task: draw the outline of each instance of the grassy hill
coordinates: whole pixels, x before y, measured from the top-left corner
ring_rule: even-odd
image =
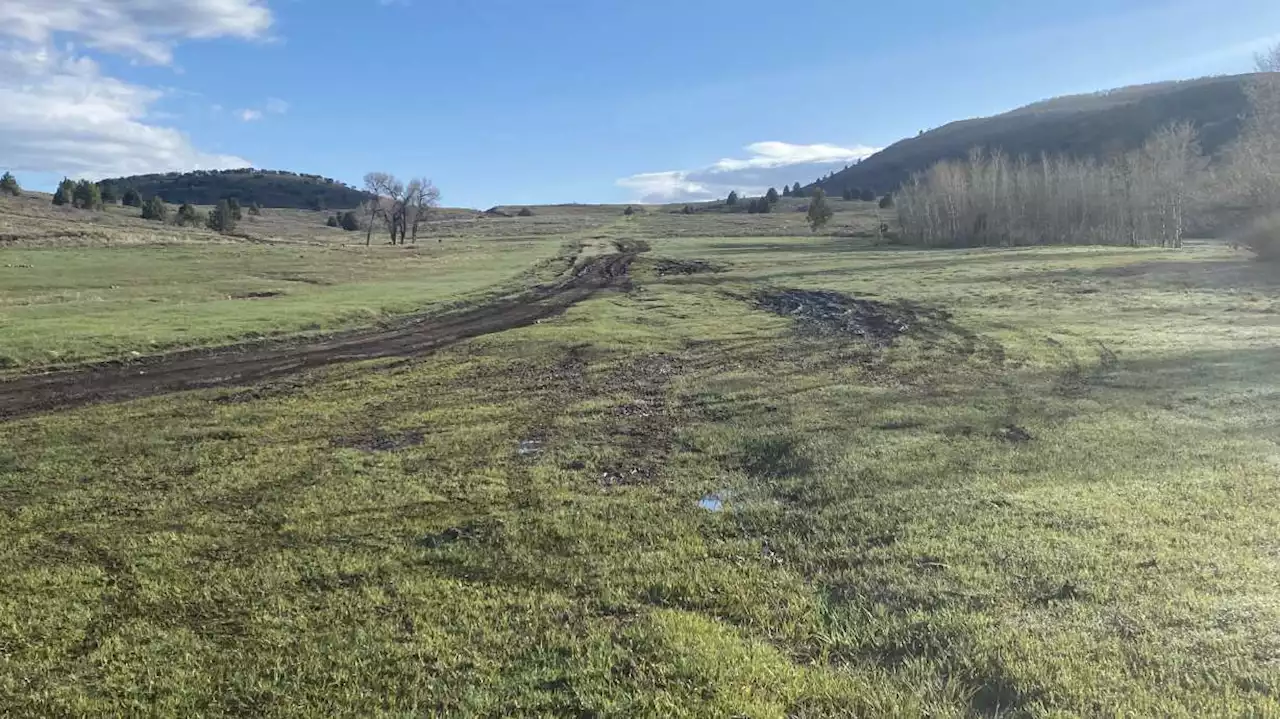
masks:
[[[235,197],[244,205],[256,202],[265,207],[307,209],[342,209],[357,207],[363,199],[362,191],[331,178],[291,172],[243,168],[231,170],[141,175],[103,180],[124,188],[133,187],[146,197],[157,195],[167,202],[177,204],[188,202],[199,205],[215,204],[221,199]]]
[[[957,121],[899,142],[853,166],[815,184],[836,195],[846,187],[871,188],[881,193],[894,189],[913,173],[926,169],[938,161],[963,157],[974,147],[1000,148],[1011,155],[1065,154],[1075,156],[1104,156],[1138,147],[1153,130],[1174,121],[1191,121],[1200,131],[1202,148],[1213,154],[1236,136],[1246,104],[1243,88],[1249,74],[1143,85],[1089,94],[1066,96],[1039,102],[995,116]]]

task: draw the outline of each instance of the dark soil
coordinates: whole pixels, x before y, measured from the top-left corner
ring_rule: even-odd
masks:
[[[756,297],[757,305],[761,308],[780,315],[791,317],[806,331],[821,335],[851,335],[880,346],[886,346],[921,323],[928,313],[905,304],[891,304],[854,298],[839,292],[789,289],[765,292]]]
[[[641,243],[620,242],[616,253],[593,258],[572,268],[555,281],[497,301],[445,314],[411,316],[387,326],[348,331],[317,339],[291,339],[186,351],[20,377],[0,383],[0,420],[106,402],[114,402],[195,389],[249,385],[337,363],[400,356],[420,356],[460,341],[529,324],[558,313],[604,289],[628,287],[628,268],[638,253],[648,248]]]
[[[701,260],[686,260],[682,261],[666,259],[655,260],[655,269],[658,276],[681,275],[686,275],[706,273],[723,272],[725,267]]]
[[[231,296],[232,299],[262,299],[282,296],[286,293],[279,291],[256,291],[237,294]]]
[[[338,438],[331,441],[332,446],[357,449],[368,452],[380,452],[393,451],[404,448],[421,445],[425,439],[421,431],[409,431],[390,433],[379,431],[369,435],[357,437]]]

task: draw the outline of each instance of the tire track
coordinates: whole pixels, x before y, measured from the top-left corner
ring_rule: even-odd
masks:
[[[617,243],[618,252],[597,257],[577,266],[559,280],[487,304],[442,315],[413,317],[392,328],[369,328],[344,332],[313,340],[293,340],[193,350],[15,378],[0,383],[0,421],[102,403],[109,403],[198,389],[248,385],[337,363],[389,357],[409,357],[422,355],[464,340],[523,326],[558,313],[604,289],[628,287],[628,269],[638,253],[649,249],[642,243]]]

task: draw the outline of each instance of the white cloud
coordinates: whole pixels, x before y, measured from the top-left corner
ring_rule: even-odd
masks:
[[[61,41],[70,40],[91,48],[158,63],[170,62],[174,45],[180,40],[228,36],[246,38],[261,36],[272,22],[264,0],[37,0],[0,0],[0,109],[0,156],[9,170],[93,177],[179,170],[242,167],[251,164],[243,158],[199,151],[181,131],[157,123],[172,117],[153,108],[159,100],[178,91],[145,87],[105,75],[95,60]]]
[[[250,39],[263,37],[272,24],[273,17],[264,0],[3,0],[0,4],[0,33],[35,44],[50,44],[58,33],[81,38],[89,47],[109,52],[135,56],[154,63],[165,64],[171,62],[173,45],[180,40],[231,37]]]
[[[634,192],[637,200],[644,203],[661,203],[709,200],[725,196],[733,190],[748,194],[762,194],[769,186],[778,187],[798,181],[807,184],[820,175],[878,152],[879,148],[859,145],[848,147],[826,144],[799,145],[774,141],[753,143],[745,148],[751,155],[745,158],[726,158],[700,169],[643,173],[619,179],[617,184]]]
[[[284,114],[288,112],[290,106],[286,101],[276,98],[269,98],[265,104],[264,109],[267,113],[274,114]]]
[[[238,115],[242,121],[249,122],[256,121],[262,119],[263,115],[261,111],[253,109],[243,109],[238,112]]]

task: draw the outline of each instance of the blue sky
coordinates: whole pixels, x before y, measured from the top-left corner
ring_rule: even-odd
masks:
[[[1157,80],[1247,71],[1252,53],[1280,40],[1280,4],[1270,0],[900,0],[896,2],[711,0],[628,2],[609,0],[169,0],[2,0],[0,11],[0,162],[31,186],[47,186],[62,175],[95,176],[246,164],[321,174],[356,183],[370,169],[433,178],[450,206],[695,199],[786,178],[806,182],[877,148],[954,119],[995,113],[1045,97]]]

